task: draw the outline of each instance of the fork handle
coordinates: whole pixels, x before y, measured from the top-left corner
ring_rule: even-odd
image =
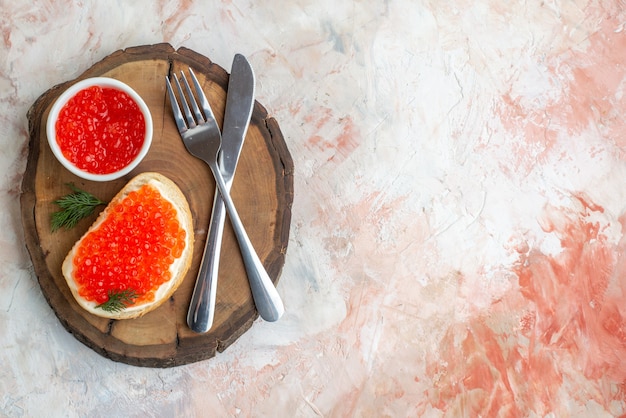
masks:
[[[233,229],[237,238],[249,281],[251,290],[256,307],[259,314],[265,321],[272,322],[276,321],[281,317],[284,312],[284,305],[274,285],[255,251],[242,223],[227,188],[222,175],[216,164],[209,164],[213,174],[229,215]]]
[[[214,319],[217,286],[222,239],[226,214],[224,203],[218,188],[216,188],[214,198],[213,205],[205,247],[187,316],[187,321],[188,325],[194,332],[201,333],[208,332],[212,326]]]

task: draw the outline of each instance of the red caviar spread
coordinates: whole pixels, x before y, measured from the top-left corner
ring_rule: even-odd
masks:
[[[171,279],[172,275],[169,269],[172,263],[182,255],[185,244],[186,231],[182,228],[177,218],[177,213],[171,202],[164,198],[157,189],[149,185],[145,185],[137,190],[131,192],[111,210],[108,216],[97,229],[86,236],[77,250],[74,260],[74,276],[80,296],[90,301],[94,301],[99,304],[108,301],[108,291],[118,292],[131,289],[139,296],[135,303],[154,301],[154,293],[160,285]]]
[[[124,168],[138,155],[143,144],[145,135],[145,120],[136,102],[125,92],[112,88],[94,86],[78,91],[62,108],[55,126],[57,142],[64,156],[77,167],[93,174],[108,174]]]

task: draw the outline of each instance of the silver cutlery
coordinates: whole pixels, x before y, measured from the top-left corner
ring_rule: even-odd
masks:
[[[170,82],[166,76],[166,84],[170,99],[175,121],[184,144],[189,153],[205,162],[210,167],[223,200],[237,238],[256,307],[261,317],[265,320],[271,322],[278,320],[284,312],[284,308],[281,298],[264,268],[250,241],[232,200],[218,164],[218,155],[221,145],[221,134],[208,101],[193,71],[189,70],[200,107],[185,76],[181,71],[181,79],[185,87],[187,98],[177,77],[173,77],[175,82],[184,114],[182,113]]]
[[[219,154],[219,167],[228,191],[230,190],[254,105],[254,73],[247,59],[242,54],[236,54],[233,60],[229,80],[222,132],[221,148]],[[194,332],[203,333],[209,331],[213,323],[214,316],[220,253],[225,217],[225,205],[217,187],[214,194],[213,206],[205,248],[189,308],[187,318],[187,324]]]

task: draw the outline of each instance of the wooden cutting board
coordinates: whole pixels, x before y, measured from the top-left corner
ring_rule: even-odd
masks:
[[[49,89],[33,104],[28,113],[30,141],[28,162],[22,185],[21,208],[26,242],[42,292],[64,327],[80,341],[105,357],[132,365],[152,367],[171,367],[210,358],[230,345],[249,328],[258,316],[254,304],[234,233],[228,221],[225,228],[221,255],[214,325],[208,333],[196,334],[186,326],[186,315],[205,243],[215,187],[211,172],[205,164],[187,153],[177,132],[166,95],[165,76],[192,67],[201,82],[221,127],[229,76],[225,70],[200,54],[185,48],[174,50],[168,43],[116,51],[75,79]],[[50,217],[59,208],[53,202],[71,191],[66,184],[71,183],[107,202],[135,175],[145,171],[158,171],[176,182],[188,199],[194,220],[195,244],[192,267],[174,295],[159,308],[141,318],[128,320],[109,320],[89,314],[75,302],[61,272],[61,264],[72,246],[95,220],[97,213],[79,223],[74,229],[51,232]],[[47,143],[45,125],[48,113],[56,98],[73,83],[94,75],[112,77],[128,84],[140,94],[150,109],[154,125],[153,143],[145,160],[125,178],[104,183],[81,180],[62,167],[54,157]],[[293,163],[277,121],[269,116],[263,106],[256,101],[231,193],[249,236],[272,280],[276,283],[283,268],[288,241],[293,197]]]

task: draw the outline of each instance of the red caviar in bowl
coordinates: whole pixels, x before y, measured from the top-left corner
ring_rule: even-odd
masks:
[[[134,303],[150,302],[154,300],[156,290],[164,283],[171,279],[170,265],[181,256],[185,247],[186,232],[178,221],[176,211],[172,204],[150,185],[145,185],[135,191],[131,192],[121,201],[101,224],[84,239],[78,248],[74,263],[74,277],[80,295],[85,299],[100,304],[107,301],[109,292],[132,290],[139,296]]]
[[[146,122],[138,104],[125,92],[111,87],[92,86],[79,91],[62,107],[55,125],[57,142],[62,153],[69,161],[79,168],[93,174],[106,174],[115,172],[130,164],[139,153],[145,140]]]

